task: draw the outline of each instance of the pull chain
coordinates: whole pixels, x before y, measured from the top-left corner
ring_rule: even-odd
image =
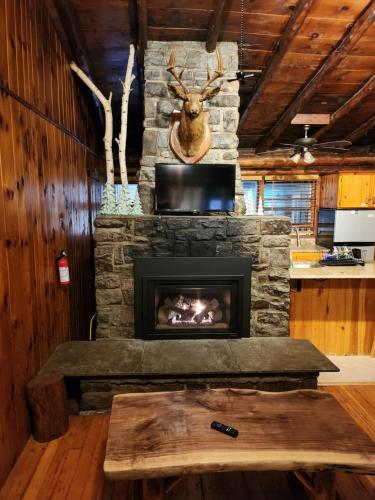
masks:
[[[241,72],[243,68],[243,52],[244,32],[244,0],[240,0],[240,42],[239,63],[239,71]]]

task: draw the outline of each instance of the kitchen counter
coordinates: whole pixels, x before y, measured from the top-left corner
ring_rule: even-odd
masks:
[[[291,267],[289,271],[291,279],[375,279],[375,262],[366,262],[364,266],[323,266],[308,268],[295,268]]]

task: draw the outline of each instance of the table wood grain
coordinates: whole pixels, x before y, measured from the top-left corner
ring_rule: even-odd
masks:
[[[112,480],[164,477],[196,473],[241,470],[263,471],[268,470],[342,470],[363,473],[375,473],[375,444],[331,395],[316,390],[304,390],[276,393],[263,392],[251,390],[218,389],[208,390],[119,395],[114,397],[104,466],[105,475]],[[240,432],[238,438],[232,438],[209,428],[213,419],[234,427]]]

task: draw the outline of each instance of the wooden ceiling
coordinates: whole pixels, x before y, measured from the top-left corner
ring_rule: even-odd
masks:
[[[371,79],[375,74],[375,0],[244,0],[244,36],[243,69],[262,70],[240,85],[242,116],[238,133],[241,147],[267,150],[283,142],[290,142],[301,135],[301,126],[289,125],[295,113],[338,113],[331,127],[313,129],[320,141],[349,138],[356,145],[370,147],[375,141],[375,83]],[[105,93],[112,90],[117,100],[122,92],[119,80],[123,76],[127,60],[129,43],[133,41],[137,43],[139,56],[137,72],[139,82],[131,96],[131,126],[128,146],[135,149],[140,147],[142,116],[141,82],[142,78],[142,53],[148,40],[189,40],[208,41],[213,46],[217,37],[219,41],[240,41],[241,0],[72,0],[47,0],[52,14],[72,53]]]

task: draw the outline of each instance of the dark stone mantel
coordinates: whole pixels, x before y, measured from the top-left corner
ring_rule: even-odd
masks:
[[[226,387],[276,391],[299,389],[316,389],[319,372],[326,371],[338,371],[337,367],[308,341],[285,338],[253,338],[251,339],[211,340],[169,340],[165,341],[121,340],[111,340],[91,342],[74,341],[61,344],[43,368],[44,372],[57,369],[69,379],[80,381],[80,409],[93,411],[110,409],[113,395],[121,393],[197,389],[212,387]]]
[[[255,338],[251,339],[207,340],[196,339],[192,340],[145,341],[141,340],[111,340],[91,342],[87,341],[71,341],[59,345],[42,369],[43,372],[58,369],[67,377],[94,377],[99,376],[112,377],[123,376],[130,378],[163,376],[175,378],[182,375],[219,376],[234,376],[269,374],[317,373],[325,371],[339,371],[335,365],[308,341],[288,338]]]

